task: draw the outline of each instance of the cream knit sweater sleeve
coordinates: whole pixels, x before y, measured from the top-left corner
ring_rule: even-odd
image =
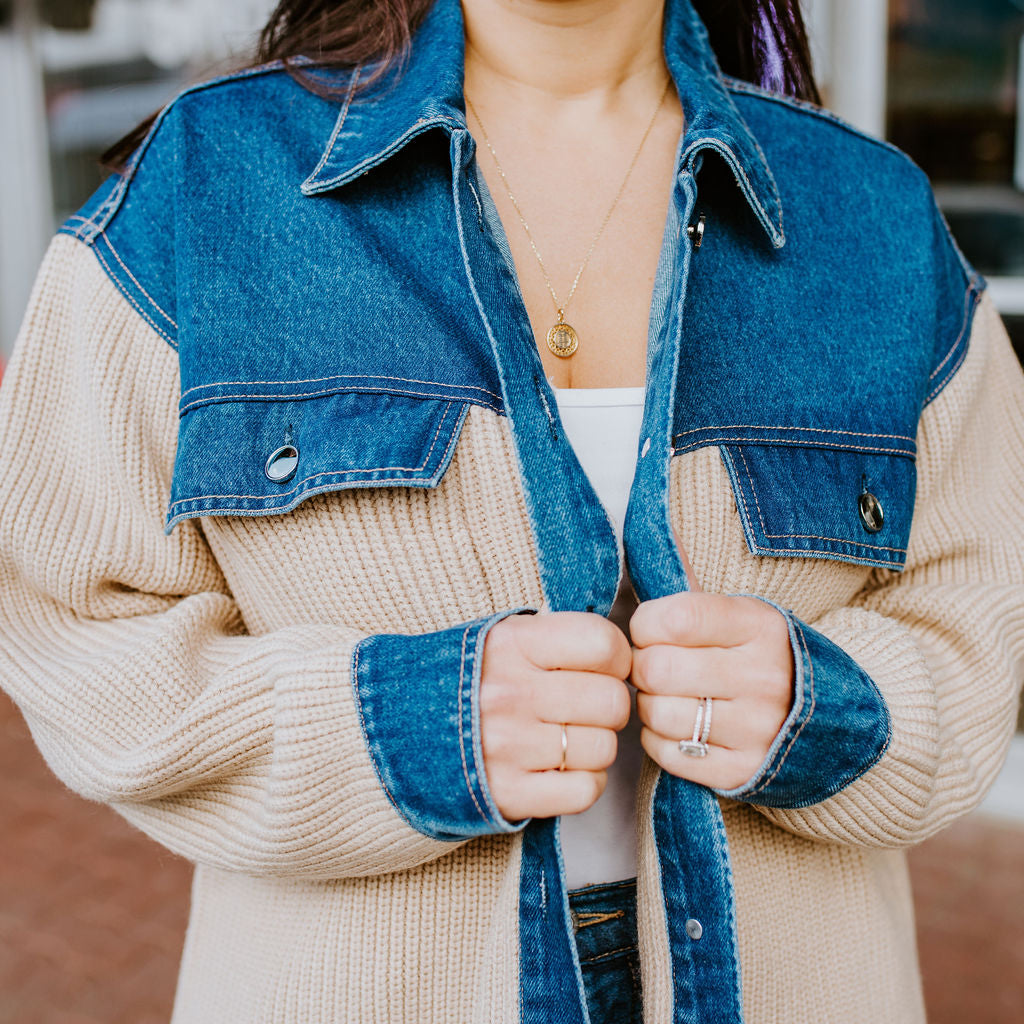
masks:
[[[0,498],[0,678],[22,710],[49,765],[67,785],[87,798],[110,803],[131,822],[189,859],[250,873],[327,878],[393,872],[437,858],[455,847],[410,827],[382,791],[364,740],[348,672],[354,646],[364,635],[334,624],[294,626],[251,637],[196,521],[187,521],[165,537],[163,523],[176,442],[178,385],[177,355],[134,310],[106,276],[90,249],[68,236],[58,236],[47,253],[0,397],[0,429],[5,451]]]
[[[1003,326],[986,294],[976,314],[967,356],[948,385],[923,412],[918,435],[918,491],[906,566],[902,573],[878,569],[854,605],[828,613],[810,624],[854,659],[872,677],[888,707],[893,732],[884,755],[856,781],[822,802],[799,809],[758,808],[773,822],[803,837],[861,845],[892,848],[921,841],[977,805],[999,771],[1015,726],[1024,657],[1024,382]]]

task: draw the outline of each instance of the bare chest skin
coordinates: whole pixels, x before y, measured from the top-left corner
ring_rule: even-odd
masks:
[[[490,112],[486,129],[531,232],[559,300],[565,307],[565,319],[579,334],[579,349],[570,358],[559,358],[546,347],[546,334],[557,319],[557,310],[528,237],[473,117],[468,122],[478,141],[478,159],[508,238],[525,304],[548,379],[557,387],[591,388],[644,385],[650,303],[670,196],[675,153],[682,125],[682,113],[675,93],[669,90],[627,184],[569,302],[565,302],[577,272],[617,192],[647,123],[641,122],[598,131],[575,142],[553,140],[541,129],[534,133],[511,128]]]

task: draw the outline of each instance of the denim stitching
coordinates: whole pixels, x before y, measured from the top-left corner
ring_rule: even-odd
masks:
[[[731,866],[728,837],[721,808],[717,800],[713,800],[710,807],[714,828],[715,851],[717,856],[717,862],[724,870],[724,890],[727,897],[726,902],[728,913],[727,927],[733,950],[738,949],[738,943],[735,900],[735,882]],[[742,995],[739,970],[734,968],[731,973],[733,984],[733,999],[737,1007],[742,1007]]]
[[[578,931],[625,917],[625,910],[620,909],[612,912],[590,911],[579,911],[573,913],[574,929]]]
[[[925,399],[925,405],[931,402],[944,388],[965,360],[969,346],[960,346],[961,342],[973,317],[980,294],[975,288],[975,282],[972,282],[965,296],[965,316],[961,331],[957,339],[943,363],[959,348],[958,358],[942,380],[932,390]],[[940,363],[928,380],[932,380],[944,364]]]
[[[769,532],[766,525],[751,472],[742,449],[738,447],[737,452],[744,466],[751,492],[754,499],[763,533],[765,537],[775,539],[811,539],[839,543],[855,544],[856,546],[875,550],[904,553],[906,548],[871,544],[852,541],[846,538],[839,538],[817,535],[774,534]]]
[[[773,219],[759,199],[735,153],[726,145],[719,140],[710,137],[694,140],[683,155],[683,159],[687,160],[696,148],[704,143],[723,154],[728,154],[734,158],[729,163],[746,196],[761,214],[762,222],[766,223],[774,240],[784,241],[784,236],[781,204],[776,204],[779,222],[777,228]],[[771,179],[771,171],[765,162],[765,169]],[[776,195],[779,194],[775,185]]]
[[[830,450],[849,450],[870,453],[897,455],[915,460],[915,453],[899,448],[889,448],[831,442],[820,445],[812,445],[803,441],[778,438],[738,437],[723,436],[721,437],[709,437],[678,447],[672,447],[672,455],[684,454],[692,450],[717,444],[763,444],[767,446],[787,445],[787,446],[824,448]]]
[[[197,400],[189,404],[179,412],[179,416],[183,416],[195,408],[225,402],[249,400],[259,401],[292,400],[299,401],[336,394],[349,393],[379,393],[417,398],[429,398],[449,401],[460,401],[449,392],[440,393],[416,391],[409,389],[367,386],[355,384],[324,389],[312,392],[290,393],[243,394],[220,396]],[[489,409],[500,415],[503,409],[483,398],[461,398],[462,402],[473,403]]]
[[[637,952],[636,947],[632,945],[609,951],[579,960],[581,964],[591,964],[600,962],[622,954],[629,954]]]
[[[139,314],[148,325],[163,338],[176,351],[178,347],[176,340],[172,337],[158,324],[152,319],[133,296],[127,290],[107,262],[102,253],[96,245],[90,247],[103,267],[109,277],[118,289],[120,293]]]
[[[324,377],[293,380],[264,380],[215,382],[191,387],[182,393],[181,400],[194,391],[212,388],[261,384],[276,385],[324,383],[330,381],[350,379],[361,380],[379,380],[421,384],[438,387],[456,387],[460,389],[480,391],[500,401],[500,396],[483,387],[472,385],[448,385],[441,382],[383,375],[371,375],[345,374]],[[290,397],[278,395],[261,396],[257,394],[238,393],[240,394],[217,395],[217,399],[242,399],[264,397]],[[181,411],[185,411],[192,403],[188,403]]]
[[[956,338],[944,358],[935,368],[929,376],[929,380],[933,380],[941,371],[946,362],[952,357],[964,335],[970,313],[973,288],[973,283],[965,291],[963,303],[963,315],[961,328]]]
[[[826,553],[822,551],[809,548],[787,548],[769,547],[758,542],[750,526],[751,519],[745,491],[741,482],[738,482],[736,488],[743,506],[741,517],[745,535],[754,554],[776,556],[786,554],[804,557],[824,557]],[[840,552],[826,552],[829,554],[840,554],[853,563],[885,568],[901,564],[900,559],[892,558],[886,560],[858,555],[848,550]],[[719,449],[722,456],[737,474],[738,481],[738,472],[731,454],[724,447]],[[852,549],[872,546],[849,541],[833,541]]]
[[[960,352],[959,356],[944,379],[939,383],[925,399],[925,404],[930,403],[945,387],[963,363],[966,358],[968,351],[967,347],[963,347]]]
[[[814,682],[814,667],[813,660],[810,656],[802,629],[798,621],[794,617],[793,624],[796,630],[807,666],[806,678],[809,692],[810,705],[800,725],[781,754],[774,771],[765,779],[750,791],[751,796],[761,792],[778,776],[796,741],[813,715],[816,704],[816,698]]]
[[[108,234],[104,232],[99,237],[108,247],[111,253],[131,280],[150,303],[171,325],[174,329],[178,330],[178,325],[172,317],[163,310],[136,278],[121,258],[110,239]]]
[[[376,776],[388,799],[406,822],[412,827],[411,823],[391,792],[383,776],[372,749],[367,731],[362,700],[358,684],[358,672],[359,658],[362,644],[366,642],[371,638],[364,638],[364,640],[357,643],[354,649],[352,668],[353,684],[352,689],[354,693],[356,706],[362,732],[370,754],[370,759]]]
[[[777,182],[771,169],[768,159],[756,137],[745,120],[737,109],[737,115],[742,126],[746,129],[747,135],[754,147],[766,172],[774,192],[776,209],[778,213],[778,225],[780,234],[784,241],[784,212]],[[737,157],[737,165],[740,162]]]
[[[482,205],[478,192],[471,178],[467,176],[467,183],[472,194],[476,206],[478,219],[478,225],[482,231],[483,229],[484,217]]]
[[[864,437],[878,439],[884,439],[905,440],[913,444],[916,439],[906,435],[871,433],[823,428],[815,428],[788,426],[777,426],[758,424],[725,424],[707,428],[696,428],[676,434],[672,437],[673,442],[680,438],[707,430],[729,430],[733,429],[756,430],[773,430],[790,431],[804,433],[816,433],[837,434],[847,437]]]
[[[891,744],[892,738],[892,719],[884,698],[874,680],[861,670],[862,675],[866,678],[872,689],[882,703],[886,717],[886,734],[881,747],[871,760],[861,769],[846,773],[825,790],[824,798],[805,801],[798,806],[804,807],[835,795],[846,786],[864,775],[879,763]],[[794,625],[807,655],[807,661],[810,668],[811,682],[813,688],[813,662],[807,650],[802,628],[794,617]],[[759,792],[771,779],[757,786],[753,792]],[[772,777],[773,779],[781,767],[781,763]]]
[[[897,147],[859,129],[833,113],[812,103],[757,87],[751,83],[728,76],[722,76],[729,91],[748,95],[775,103],[802,112],[846,131],[851,134],[888,151],[910,164],[909,158]]]
[[[108,213],[112,215],[119,206],[124,194],[152,134],[160,121],[156,121],[140,145],[139,154],[126,168],[121,175],[117,184],[111,191],[110,195],[93,211],[89,218],[83,218],[83,224],[79,227],[83,234],[83,240],[92,245],[96,237],[103,229],[100,222],[104,225],[109,221]]]
[[[387,471],[421,472],[428,463],[442,431],[448,419],[452,403],[448,402],[440,420],[430,447],[420,465],[416,467],[399,467],[395,466],[373,467],[321,473],[305,478],[297,483],[291,490],[270,495],[240,494],[206,494],[178,500],[169,504],[169,509],[188,503],[214,499],[228,499],[276,501],[293,495],[311,481],[360,473],[369,473]],[[449,451],[455,436],[454,430],[444,454]]]
[[[725,446],[719,446],[718,450],[721,458],[725,464],[735,505],[737,509],[746,542],[753,553],[760,553],[765,550],[759,543],[754,533],[742,481],[739,477],[739,471],[731,454]],[[739,507],[740,502],[744,503],[742,512]],[[735,500],[738,493],[739,501]]]
[[[901,568],[904,562],[894,555],[890,556],[879,555],[875,557],[860,555],[848,550],[837,551],[819,548],[789,548],[769,547],[755,543],[753,554],[776,556],[785,555],[832,560],[842,560],[849,563],[884,569]],[[851,542],[841,542],[849,548],[856,548],[860,546]]]
[[[784,234],[783,209],[777,183],[766,156],[756,137],[738,109],[733,105],[739,122],[746,131],[747,137],[753,145],[759,156],[773,188],[779,217],[779,230],[784,242]],[[714,76],[723,92],[728,93],[730,83],[734,80],[723,74],[715,63],[712,68]],[[701,25],[705,40],[709,39],[705,29]],[[698,24],[701,19],[697,18]]]
[[[460,660],[460,669],[458,687],[457,710],[459,745],[464,777],[470,796],[474,805],[483,821],[489,824],[494,824],[480,806],[475,793],[469,776],[462,725],[462,703],[464,679],[465,675],[466,643],[472,624],[463,632]]]
[[[743,511],[745,519],[749,523],[751,519],[745,489],[740,483],[739,490],[740,498],[743,505]],[[727,451],[725,448],[720,448],[720,452],[726,455],[735,470],[735,461],[733,460],[732,453]],[[749,468],[745,467],[747,470],[749,483]],[[762,531],[763,529],[763,521],[762,523]]]
[[[371,169],[405,146],[411,139],[436,126],[458,128],[462,126],[442,118],[435,118],[415,124],[386,147],[325,182],[303,182],[302,190],[311,194],[327,191],[336,186],[352,180],[364,171]]]
[[[810,539],[842,544],[848,544],[854,547],[865,548],[873,550],[893,552],[895,554],[903,554],[908,549],[901,547],[894,547],[868,544],[868,543],[841,538],[837,538],[817,535],[783,534],[772,534],[765,531],[765,537],[776,539]]]
[[[348,473],[363,472],[376,472],[372,470],[353,470],[324,473],[304,479],[303,484],[319,481],[314,486],[301,488],[301,498],[293,502],[279,502],[279,496],[269,495],[257,495],[207,494],[185,499],[180,499],[168,505],[168,512],[179,506],[194,506],[193,511],[207,515],[240,513],[251,508],[247,506],[242,510],[237,506],[227,506],[220,508],[210,507],[209,503],[222,499],[231,499],[265,502],[251,511],[271,514],[289,511],[298,505],[304,497],[311,497],[331,490],[330,481],[334,478],[345,477]],[[351,489],[367,489],[377,486],[400,485],[407,480],[414,481],[428,479],[424,477],[412,477],[408,478],[384,478],[380,480],[356,481]],[[296,492],[288,492],[289,497]],[[348,482],[341,479],[340,483]]]
[[[348,114],[349,108],[363,64],[358,64],[355,69],[340,113],[326,147],[319,161],[314,169],[303,184],[303,186],[313,181],[323,168],[332,154],[338,136]]]

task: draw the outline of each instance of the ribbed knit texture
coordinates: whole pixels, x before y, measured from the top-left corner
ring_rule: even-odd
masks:
[[[162,529],[177,437],[177,357],[120,295],[84,244],[62,236],[51,245],[0,398],[6,469],[0,487],[0,671],[54,772],[79,794],[109,803],[159,841],[198,863],[174,1024],[516,1024],[520,838],[508,835],[449,845],[410,829],[381,791],[360,729],[348,677],[352,645],[374,632],[427,632],[515,606],[541,604],[539,573],[507,420],[471,407],[450,468],[437,488],[352,489],[313,497],[286,515],[186,520],[167,538]],[[985,300],[964,365],[921,420],[918,502],[905,574],[895,574],[830,560],[750,556],[726,473],[715,447],[677,458],[672,465],[672,517],[705,589],[759,593],[786,606],[847,649],[873,676],[890,706],[895,734],[887,755],[857,782],[824,803],[795,812],[723,803],[733,862],[747,1024],[805,1024],[923,1021],[903,846],[923,838],[977,804],[1001,763],[1012,728],[1024,638],[1024,413],[1020,376],[997,317]],[[638,798],[640,935],[648,1023],[668,1024],[671,1002],[665,923],[648,811],[656,772],[648,761]]]

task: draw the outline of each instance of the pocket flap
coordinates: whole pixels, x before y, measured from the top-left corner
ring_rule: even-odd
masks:
[[[171,494],[165,528],[168,533],[181,519],[213,515],[265,515],[289,511],[312,494],[349,488],[391,486],[435,487],[449,465],[468,407],[464,402],[378,393],[346,392],[311,398],[279,399],[214,400],[189,407],[181,418]]]
[[[834,559],[901,570],[906,560],[916,488],[915,450],[912,443],[865,446],[860,440],[830,445],[811,445],[775,438],[772,443],[722,443],[721,452],[731,478],[748,545],[754,554]]]

